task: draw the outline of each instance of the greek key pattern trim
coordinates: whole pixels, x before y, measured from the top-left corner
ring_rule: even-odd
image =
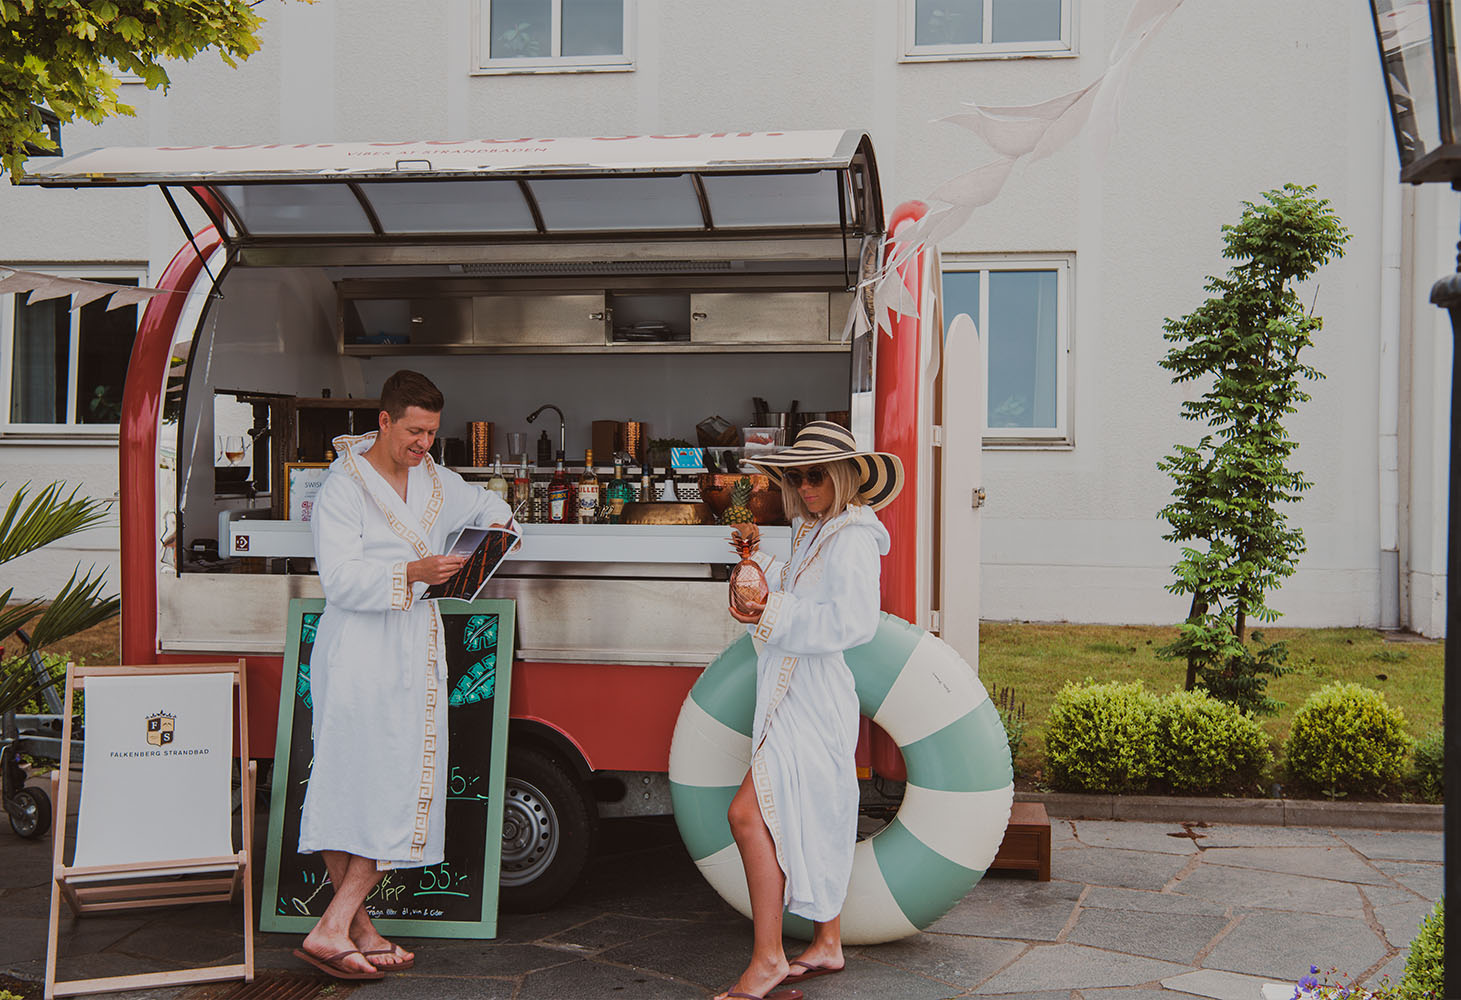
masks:
[[[422,861],[428,837],[431,809],[436,786],[436,755],[438,734],[436,720],[438,694],[436,653],[438,632],[437,619],[433,614],[429,631],[426,673],[425,710],[422,767],[410,854],[411,861]]]
[[[788,871],[782,845],[782,830],[770,782],[769,770],[762,753],[758,750],[752,760],[751,771],[752,781],[761,815],[772,837],[777,861],[783,873]],[[783,906],[789,900],[783,899]]]
[[[771,636],[782,609],[782,604],[786,596],[785,591],[776,591],[769,595],[764,609],[753,633],[754,637],[764,642],[771,642]]]
[[[405,560],[392,564],[391,575],[391,608],[404,611],[410,609],[414,600],[414,596],[407,580],[407,564]]]

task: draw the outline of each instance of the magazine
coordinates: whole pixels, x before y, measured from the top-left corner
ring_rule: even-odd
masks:
[[[475,600],[514,546],[520,542],[522,535],[518,531],[504,527],[469,527],[461,530],[448,546],[445,554],[464,557],[467,561],[453,576],[443,583],[431,585],[421,596],[421,600],[455,599],[460,600]]]

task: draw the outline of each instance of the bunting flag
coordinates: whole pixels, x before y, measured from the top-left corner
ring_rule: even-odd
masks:
[[[69,309],[76,309],[95,301],[111,296],[107,311],[130,305],[143,303],[158,295],[171,293],[164,290],[147,287],[126,286],[75,278],[61,277],[23,269],[3,268],[12,272],[0,279],[0,293],[30,293],[29,302],[33,303],[66,297],[71,298]]]
[[[927,247],[951,237],[968,222],[976,209],[995,200],[1019,160],[1043,160],[1085,131],[1098,162],[1103,159],[1117,128],[1122,98],[1137,57],[1184,0],[1135,0],[1120,34],[1108,56],[1106,69],[1084,88],[1035,104],[1020,106],[993,106],[965,103],[966,110],[934,120],[970,130],[998,155],[997,159],[944,182],[927,197],[932,207],[922,218],[892,235],[893,244],[882,267],[857,287],[859,293],[869,284],[873,287],[876,328],[892,336],[893,315],[917,316],[917,296],[908,288],[902,266]],[[860,332],[869,325],[850,316],[844,328],[844,337]],[[861,312],[861,294],[854,297],[852,312]]]

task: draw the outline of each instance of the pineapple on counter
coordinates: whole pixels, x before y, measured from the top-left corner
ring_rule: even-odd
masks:
[[[753,485],[750,477],[741,477],[732,489],[730,504],[721,515],[721,524],[726,525],[736,525],[754,523],[754,518],[747,505],[753,490]]]

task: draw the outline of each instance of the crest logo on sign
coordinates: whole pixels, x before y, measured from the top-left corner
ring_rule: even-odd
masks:
[[[174,738],[175,716],[164,711],[148,717],[146,721],[146,740],[149,745],[156,746],[164,746],[172,743]]]

